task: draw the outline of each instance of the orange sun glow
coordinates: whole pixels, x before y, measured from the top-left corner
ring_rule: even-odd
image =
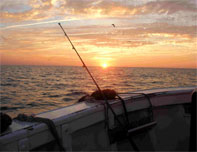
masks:
[[[107,63],[103,63],[101,66],[103,67],[101,68],[107,68],[108,66],[108,64]]]

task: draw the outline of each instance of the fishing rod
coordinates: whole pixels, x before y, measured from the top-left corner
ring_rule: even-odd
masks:
[[[86,70],[90,76],[96,86],[98,90],[105,102],[107,106],[111,111],[113,113],[114,117],[120,125],[126,132],[127,130],[118,118],[118,117],[115,112],[112,108],[103,92],[101,90],[98,84],[92,75],[85,63],[79,54],[72,42],[67,34],[63,28],[60,23],[58,23],[64,34],[70,43],[72,47],[73,51],[74,50],[81,61],[83,65],[83,66]],[[139,151],[138,147],[136,145],[129,136],[128,138],[132,145],[134,149],[134,150]]]
[[[73,50],[75,51],[82,63],[84,68],[85,68],[88,73],[93,81],[102,97],[104,98],[105,102],[108,106],[114,115],[116,115],[114,111],[109,104],[109,103],[106,98],[102,91],[101,90],[98,84],[92,75],[85,63],[79,54],[72,42],[67,34],[63,28],[60,23],[58,23],[61,28],[62,29],[64,33],[71,45]],[[122,126],[121,122],[120,123]]]

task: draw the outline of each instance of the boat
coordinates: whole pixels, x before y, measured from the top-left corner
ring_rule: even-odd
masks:
[[[0,135],[0,151],[81,151],[186,151],[191,150],[191,142],[196,148],[196,140],[191,139],[191,134],[197,136],[194,131],[191,133],[191,124],[190,120],[192,115],[191,110],[192,92],[197,89],[194,87],[180,87],[178,88],[170,88],[146,90],[137,91],[125,94],[120,94],[121,98],[124,100],[125,110],[121,100],[117,99],[109,100],[109,103],[115,114],[100,101],[96,102],[86,101],[80,102],[72,105],[49,111],[41,113],[35,115],[35,117],[47,119],[52,121],[55,127],[60,143],[64,150],[62,150],[51,130],[46,123],[40,122],[36,122],[22,121],[14,118],[12,123],[7,130]],[[130,125],[126,124],[127,121]]]

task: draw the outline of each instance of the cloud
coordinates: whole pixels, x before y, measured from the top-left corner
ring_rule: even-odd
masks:
[[[135,1],[128,3],[121,1],[111,1],[107,0],[97,1],[98,3],[95,5],[96,4],[91,1],[83,0],[74,0],[76,1],[71,0],[67,0],[67,4],[63,7],[66,9],[70,9],[72,14],[82,15],[86,15],[101,16],[115,17],[122,16],[135,15],[155,13],[158,14],[164,14],[162,13],[172,14],[181,11],[196,12],[196,6],[192,3],[189,1],[171,0],[170,2],[169,0],[163,1],[149,1],[141,3],[141,5],[136,5]]]
[[[28,1],[30,3],[25,2],[23,3],[24,0],[15,1],[11,1],[7,0],[9,1],[3,1],[1,4],[1,21],[2,23],[6,23],[11,22],[9,23],[16,22],[14,23],[25,21],[41,20],[49,18],[49,15],[51,15],[51,11],[50,10],[52,9],[53,5],[52,5],[50,0],[32,0]],[[19,9],[19,7],[22,8],[24,9]],[[16,11],[19,10],[21,11]]]
[[[62,18],[60,19],[70,18],[75,17],[73,18],[87,17],[85,18],[117,17],[125,17],[137,15],[154,14],[166,14],[170,15],[174,14],[178,12],[197,12],[196,5],[194,5],[194,1],[179,0],[153,1],[154,0],[148,1],[141,1],[140,3],[136,3],[136,1],[128,1],[124,2],[122,1],[102,0],[97,0],[93,1],[87,0],[58,0],[60,1],[54,0],[30,0],[28,4],[27,1],[22,0],[16,1],[12,1],[8,0],[8,1],[3,0],[1,4],[1,23],[13,22],[18,23],[16,22],[29,21],[35,21],[56,18],[57,16]],[[16,10],[22,10],[18,12]],[[24,9],[17,9],[22,8]]]
[[[101,49],[106,48],[119,48],[123,49],[134,48],[140,48],[146,46],[152,46],[162,44],[171,44],[184,46],[187,42],[191,47],[195,43],[196,37],[196,26],[184,26],[172,25],[165,23],[153,23],[151,24],[140,24],[134,28],[130,24],[126,27],[117,26],[114,29],[110,24],[109,26],[101,25],[84,25],[78,26],[78,28],[70,26],[69,27],[65,26],[65,29],[70,37],[73,43],[80,49],[82,53],[96,53],[97,51],[95,48]],[[57,25],[52,26],[40,25],[36,25],[38,26],[27,27],[5,30],[1,30],[1,38],[2,44],[0,48],[1,51],[9,51],[13,52],[13,50],[20,52],[26,53],[30,52],[34,54],[40,52],[41,54],[44,52],[50,53],[59,50],[70,50],[71,46],[65,38],[61,30]],[[76,24],[80,22],[76,20]]]
[[[27,0],[19,0],[15,1],[11,0],[1,0],[0,7],[0,12],[3,13],[1,12],[6,12],[15,13],[24,12],[29,9],[31,9]]]
[[[154,23],[150,25],[145,25],[146,28],[143,30],[147,33],[164,33],[178,35],[187,35],[189,39],[190,38],[195,38],[197,36],[196,33],[196,26],[185,26],[173,25],[165,23],[159,22],[161,23]]]
[[[112,28],[100,27],[95,28],[85,27],[80,31],[80,29],[77,34],[78,35],[72,35],[76,40],[87,39],[87,43],[91,45],[100,46],[106,46],[115,47],[119,46],[126,47],[136,47],[146,45],[151,45],[156,43],[159,41],[165,40],[166,41],[172,39],[179,41],[186,40],[191,41],[192,44],[196,37],[196,26],[182,26],[172,25],[165,23],[153,23],[151,24],[144,24],[137,26],[139,27],[133,28],[128,26],[127,28],[123,27]],[[87,31],[91,32],[88,35]],[[156,37],[160,39],[154,39],[152,38],[157,38]],[[94,30],[97,29],[96,31]]]

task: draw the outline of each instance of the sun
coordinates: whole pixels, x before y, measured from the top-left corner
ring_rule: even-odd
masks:
[[[107,63],[103,63],[101,66],[103,67],[101,68],[105,68],[104,69],[108,67],[108,64]]]

